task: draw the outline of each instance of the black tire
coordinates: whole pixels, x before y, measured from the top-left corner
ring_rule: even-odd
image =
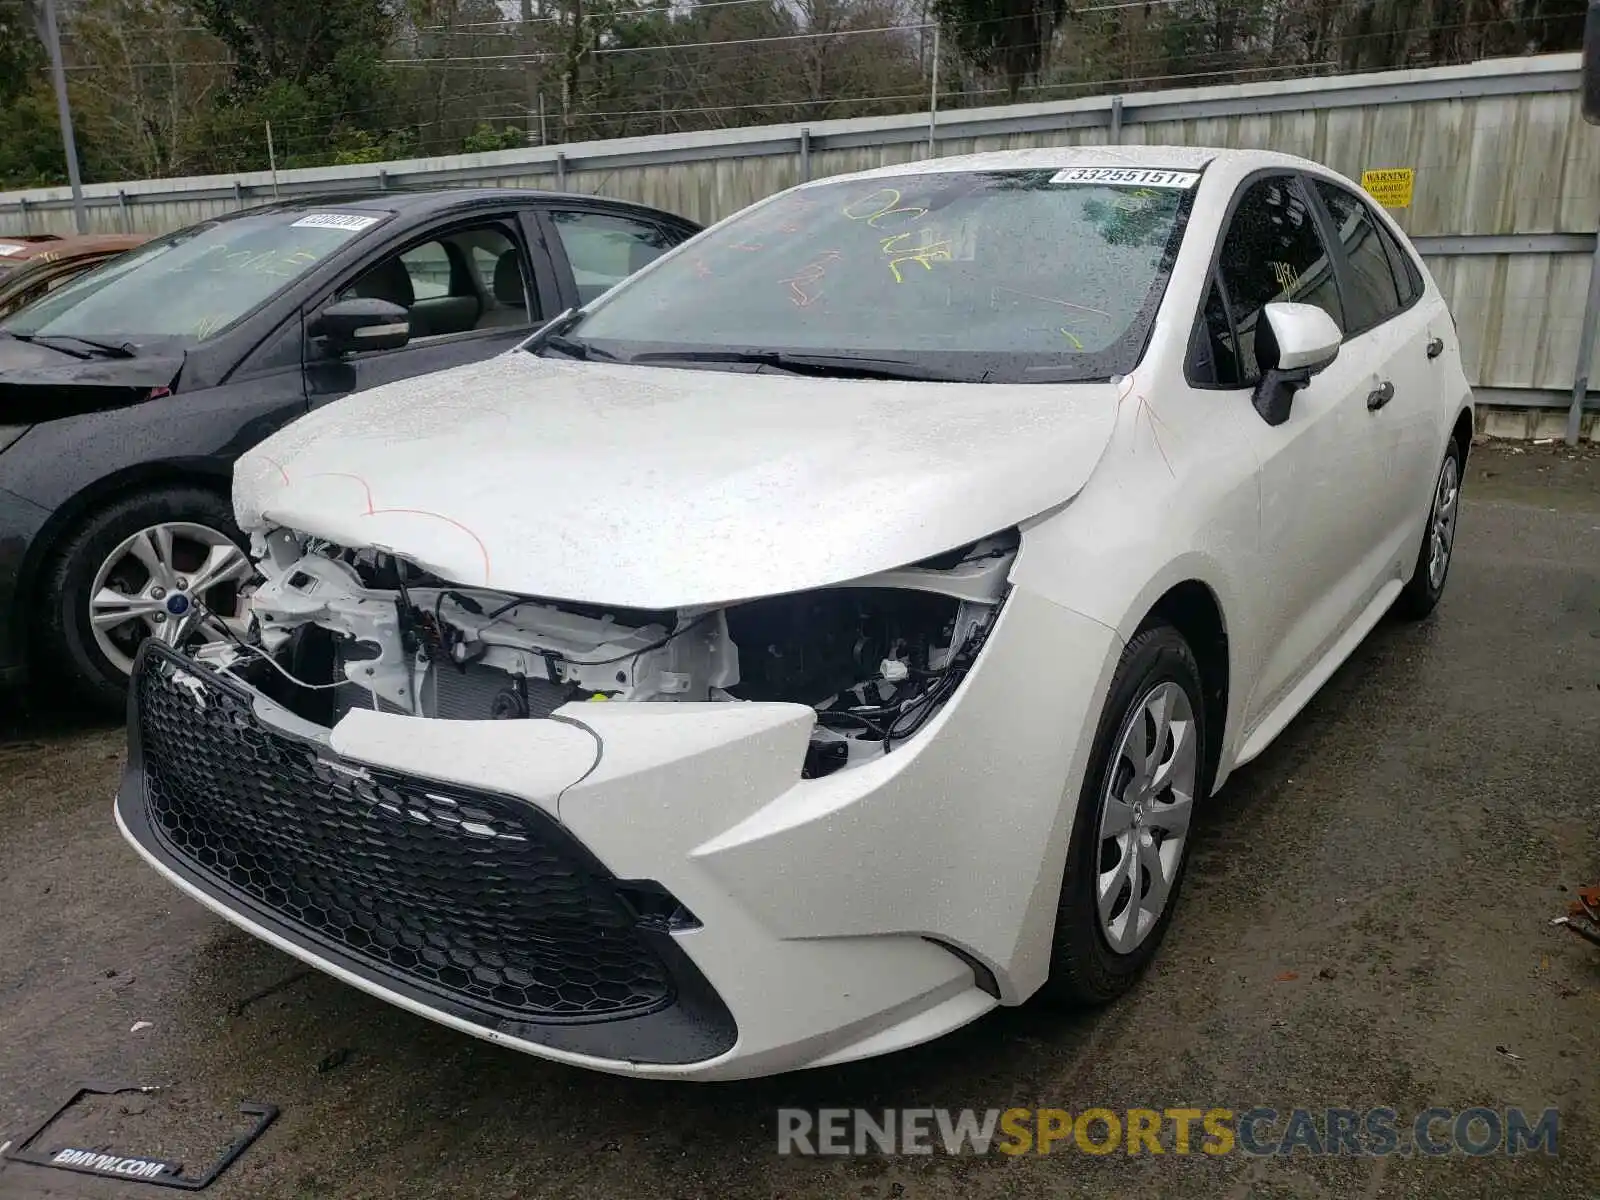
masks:
[[[1096,732],[1091,759],[1081,792],[1060,899],[1049,978],[1040,993],[1045,1002],[1081,1006],[1103,1005],[1126,993],[1154,958],[1179,900],[1189,845],[1186,837],[1165,908],[1142,942],[1127,954],[1113,950],[1102,929],[1095,894],[1100,847],[1100,821],[1107,794],[1106,782],[1124,729],[1136,706],[1161,683],[1176,683],[1187,696],[1196,724],[1199,758],[1193,804],[1199,806],[1208,790],[1205,711],[1198,663],[1184,638],[1171,626],[1160,624],[1145,628],[1128,643],[1122,655]]]
[[[1448,464],[1453,464],[1457,492],[1455,522],[1459,521],[1460,492],[1463,482],[1463,448],[1453,436],[1435,474],[1428,502],[1428,517],[1411,578],[1397,598],[1392,610],[1402,620],[1419,621],[1432,614],[1442,597],[1453,559],[1454,527],[1449,550],[1444,559],[1444,571],[1435,585],[1430,575],[1434,523],[1437,517],[1442,480]]]
[[[248,543],[235,524],[230,503],[221,493],[201,486],[174,485],[127,495],[85,517],[59,546],[45,568],[40,587],[34,656],[30,664],[30,677],[49,690],[61,691],[112,714],[124,711],[128,676],[97,646],[89,620],[89,593],[99,567],[120,543],[142,529],[163,523],[184,522],[207,526],[246,548]]]

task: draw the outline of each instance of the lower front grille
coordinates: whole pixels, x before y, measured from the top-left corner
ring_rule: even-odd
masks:
[[[247,688],[154,647],[142,656],[135,679],[135,713],[148,825],[165,850],[196,874],[276,916],[305,938],[483,1016],[521,1023],[595,1022],[645,1016],[675,1003],[674,975],[641,930],[610,876],[555,821],[520,801],[348,764],[315,743],[279,732],[256,717]]]

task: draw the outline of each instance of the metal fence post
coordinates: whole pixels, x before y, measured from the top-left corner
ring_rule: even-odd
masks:
[[[1109,143],[1113,145],[1121,145],[1124,101],[1122,96],[1116,95],[1111,98]]]
[[[21,213],[22,221],[22,225],[24,236],[33,232],[30,219],[30,210],[29,201],[24,197],[19,197],[18,204]]]
[[[567,181],[567,161],[564,153],[557,153],[556,161],[557,190],[566,191]]]
[[[808,182],[811,177],[811,137],[809,128],[802,128],[799,132],[799,182]]]
[[[244,202],[242,185],[236,178],[232,184],[232,189],[236,205],[241,210],[244,206]]]
[[[1600,233],[1597,233],[1586,302],[1581,328],[1572,402],[1569,410],[1565,442],[1569,446],[1577,446],[1579,439],[1583,407],[1587,396],[1597,325],[1600,321]]]
[[[388,172],[380,168],[377,172],[377,186],[380,191],[386,191],[388,188]]]
[[[120,223],[124,233],[132,233],[131,216],[129,208],[129,199],[125,190],[119,189],[117,193],[117,197],[120,214]]]

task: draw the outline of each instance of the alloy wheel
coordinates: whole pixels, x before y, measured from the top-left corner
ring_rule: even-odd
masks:
[[[1460,492],[1458,466],[1454,453],[1447,455],[1440,472],[1430,519],[1428,581],[1431,589],[1436,591],[1442,587],[1448,570],[1456,528]]]
[[[253,571],[248,558],[228,535],[204,525],[181,521],[150,526],[128,537],[109,554],[95,574],[88,601],[90,626],[98,649],[119,672],[130,673],[139,644],[151,635],[174,647],[218,641],[245,633],[240,587]]]
[[[1129,711],[1108,771],[1098,830],[1099,852],[1095,891],[1101,929],[1112,951],[1131,954],[1150,934],[1165,910],[1182,861],[1199,773],[1198,730],[1191,702],[1183,688],[1171,681],[1156,685]]]

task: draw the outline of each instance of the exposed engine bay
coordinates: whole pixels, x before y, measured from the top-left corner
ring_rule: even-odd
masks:
[[[447,720],[538,719],[571,702],[792,702],[811,706],[818,714],[804,773],[814,777],[891,751],[925,725],[961,683],[996,617],[1019,541],[1014,530],[854,584],[707,608],[657,612],[567,603],[450,584],[382,550],[353,550],[280,528],[256,540],[260,581],[251,593],[250,639],[209,645],[199,661],[237,675],[303,718],[329,727],[355,707]]]

